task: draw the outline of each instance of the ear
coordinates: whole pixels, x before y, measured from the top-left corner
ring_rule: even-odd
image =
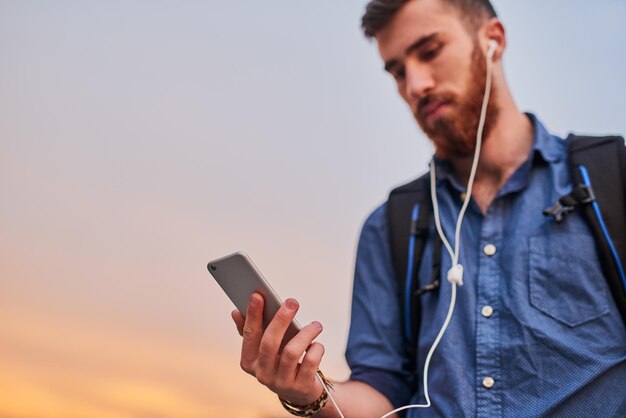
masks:
[[[481,39],[481,45],[486,54],[489,49],[491,41],[495,41],[498,45],[493,55],[493,61],[497,61],[501,58],[506,47],[506,34],[504,26],[500,20],[494,17],[488,20],[483,27]]]

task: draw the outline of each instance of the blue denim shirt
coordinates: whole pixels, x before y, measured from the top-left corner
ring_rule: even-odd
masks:
[[[464,286],[458,288],[456,308],[449,327],[431,361],[428,385],[433,407],[409,410],[406,417],[626,417],[626,331],[602,273],[593,236],[579,212],[571,213],[561,225],[541,212],[571,190],[565,141],[548,133],[534,115],[529,115],[535,127],[534,145],[528,159],[499,191],[484,216],[472,201],[465,216],[461,234],[460,261],[464,266]],[[358,247],[353,294],[352,317],[346,355],[352,374],[350,379],[366,382],[384,394],[396,406],[425,402],[421,380],[425,357],[442,325],[449,306],[451,285],[442,277],[440,290],[421,295],[421,318],[417,358],[419,377],[407,372],[408,363],[399,304],[399,291],[393,272],[384,204],[371,214],[364,225]],[[450,242],[466,185],[459,183],[447,162],[437,160],[437,188],[442,226]],[[430,283],[432,239],[426,245],[418,276],[420,287]],[[442,251],[442,276],[451,266],[450,256]]]

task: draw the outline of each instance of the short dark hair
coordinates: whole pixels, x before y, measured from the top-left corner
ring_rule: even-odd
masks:
[[[375,37],[376,33],[387,25],[400,8],[404,6],[407,2],[413,0],[372,0],[366,5],[366,10],[362,18],[361,26],[366,37],[371,38]],[[487,19],[498,16],[489,0],[439,0],[459,10],[470,27],[478,27],[480,23]]]

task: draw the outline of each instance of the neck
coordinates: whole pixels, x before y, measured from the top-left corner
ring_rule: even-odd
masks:
[[[473,187],[472,198],[485,214],[497,192],[506,182],[519,166],[526,161],[533,144],[533,127],[528,117],[518,110],[506,85],[502,85],[496,90],[499,94],[494,95],[493,99],[498,106],[499,110],[498,119],[492,127],[487,137],[484,137]],[[473,156],[449,159],[459,179],[466,183],[469,178]]]

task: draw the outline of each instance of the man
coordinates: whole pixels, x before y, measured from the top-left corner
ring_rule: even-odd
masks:
[[[562,225],[540,215],[542,211],[571,189],[565,142],[549,134],[536,117],[519,112],[505,80],[501,59],[506,47],[506,32],[488,0],[372,0],[362,21],[366,36],[375,38],[386,70],[396,79],[398,91],[435,147],[436,191],[443,232],[451,242],[471,170],[486,79],[487,53],[490,43],[498,43],[493,55],[492,95],[488,106],[481,153],[470,202],[460,238],[460,257],[465,267],[464,286],[459,288],[454,316],[431,361],[428,385],[432,406],[408,411],[408,417],[626,417],[626,331],[605,283],[589,227],[577,212]],[[393,273],[385,204],[366,220],[359,244],[354,287],[351,328],[346,355],[352,374],[349,381],[335,384],[334,397],[345,417],[379,417],[407,403],[424,403],[424,387],[420,384],[427,354],[441,328],[450,305],[451,285],[444,279],[438,291],[425,294],[421,300],[421,318],[416,360],[418,376],[410,368],[398,299],[399,289]],[[320,323],[309,324],[279,352],[282,337],[299,306],[294,299],[287,300],[263,334],[261,327],[262,297],[253,295],[245,318],[236,310],[232,315],[243,338],[241,367],[308,417],[305,406],[315,406],[323,390],[315,376],[325,348],[313,341],[322,330]],[[417,275],[421,287],[431,280],[434,226]],[[341,416],[329,401],[315,416],[326,418]],[[453,261],[444,253],[441,272],[447,272]]]

